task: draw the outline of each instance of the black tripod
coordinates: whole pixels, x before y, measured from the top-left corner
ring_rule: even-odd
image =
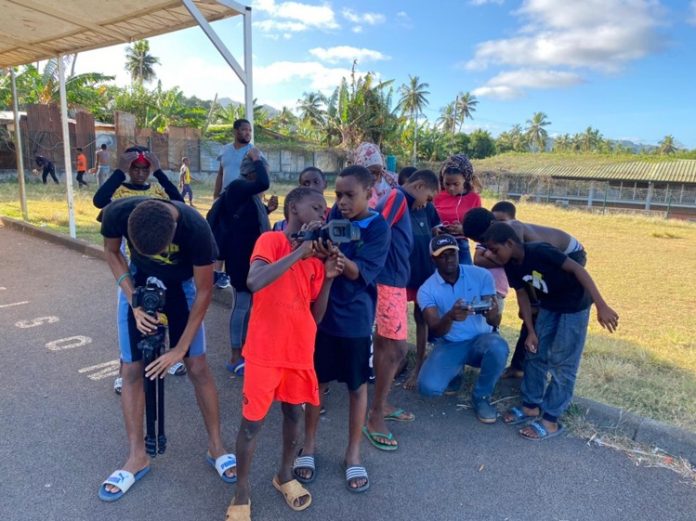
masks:
[[[146,403],[146,431],[145,442],[146,452],[152,457],[165,452],[167,442],[164,427],[164,378],[153,380],[144,376],[144,387]],[[146,367],[160,355],[164,348],[165,328],[159,325],[156,333],[143,338],[138,344],[138,348],[142,350],[144,367]],[[155,424],[157,420],[157,437],[155,433]]]

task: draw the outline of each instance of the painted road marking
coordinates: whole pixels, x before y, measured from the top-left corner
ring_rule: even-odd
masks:
[[[0,308],[5,308],[17,306],[24,305],[29,303],[29,301],[20,301],[22,302],[18,302],[7,304],[2,304],[1,303]]]
[[[106,378],[117,376],[119,372],[120,361],[118,359],[84,368],[78,370],[79,374],[92,373],[87,375],[91,380],[97,381]]]
[[[29,320],[22,320],[15,323],[15,326],[19,328],[30,328],[35,327],[41,325],[45,323],[51,324],[59,321],[59,318],[55,316],[45,316],[43,317],[39,317]]]
[[[84,336],[80,335],[65,338],[52,341],[45,344],[45,347],[52,351],[59,351],[72,349],[86,345],[90,344],[93,340],[89,337]]]

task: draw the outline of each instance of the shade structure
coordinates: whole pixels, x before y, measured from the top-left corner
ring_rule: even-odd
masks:
[[[65,93],[65,80],[62,56],[134,41],[195,26],[199,26],[245,86],[245,106],[248,120],[253,124],[252,55],[251,42],[251,8],[230,0],[0,0],[0,69],[58,57],[60,73],[61,117],[62,121],[66,184],[70,235],[76,237],[72,187],[72,173]],[[211,22],[237,15],[244,15],[244,68],[240,65],[210,25]],[[24,218],[28,219],[23,185],[20,181],[20,195]],[[16,94],[13,80],[14,114],[17,122]],[[18,177],[23,177],[23,173],[18,160]],[[21,143],[17,138],[18,154],[21,155]],[[20,132],[17,123],[15,131]]]
[[[16,66],[69,54],[130,42],[199,25],[181,0],[0,0],[0,17],[3,22],[0,26],[0,67]],[[209,22],[244,14],[245,7],[235,2],[220,2],[213,0],[191,0],[203,17]]]

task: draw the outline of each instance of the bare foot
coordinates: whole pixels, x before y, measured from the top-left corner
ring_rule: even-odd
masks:
[[[414,390],[417,388],[418,372],[418,371],[413,370],[409,375],[403,385],[403,388],[407,390]]]

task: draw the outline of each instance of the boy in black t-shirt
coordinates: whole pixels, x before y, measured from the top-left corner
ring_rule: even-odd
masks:
[[[522,243],[513,228],[503,223],[493,223],[481,239],[487,249],[485,256],[504,267],[510,286],[515,288],[521,316],[529,331],[525,345],[527,353],[521,391],[523,402],[521,408],[513,407],[502,418],[506,424],[520,424],[534,420],[518,432],[522,437],[536,441],[556,436],[565,430],[557,420],[571,403],[575,381],[585,341],[592,302],[596,305],[598,322],[611,333],[618,327],[618,314],[607,305],[590,275],[582,266],[548,243]],[[534,324],[528,293],[524,290],[528,284],[534,288],[540,303],[540,311]],[[551,379],[547,386],[547,377],[550,373]]]
[[[104,209],[101,231],[104,238],[105,258],[118,284],[131,306],[135,287],[144,285],[148,277],[157,277],[166,287],[164,312],[168,318],[169,336],[172,347],[145,368],[145,376],[150,379],[163,378],[171,366],[183,360],[195,390],[208,435],[208,460],[225,482],[236,482],[234,455],[225,453],[221,437],[217,389],[205,358],[205,339],[202,322],[212,297],[213,264],[217,255],[217,248],[208,224],[199,213],[180,202],[171,202],[143,197],[129,197],[112,203]],[[121,343],[121,357],[124,363],[122,401],[125,424],[130,449],[128,458],[122,468],[113,473],[100,487],[99,496],[104,501],[115,501],[124,495],[132,485],[149,471],[149,458],[146,453],[143,437],[144,396],[142,352],[136,346],[144,336],[156,333],[159,324],[157,316],[150,316],[140,307],[128,309],[128,341]],[[131,271],[120,249],[122,238],[126,238],[131,254]]]

